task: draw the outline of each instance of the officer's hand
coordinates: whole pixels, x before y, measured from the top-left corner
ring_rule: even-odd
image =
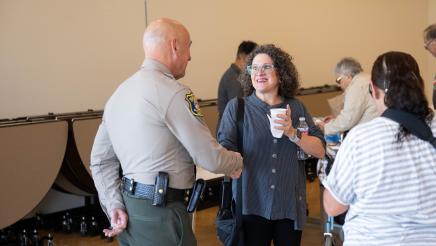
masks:
[[[231,151],[236,157],[238,159],[238,163],[240,160],[241,165],[240,167],[228,175],[229,176],[233,179],[235,179],[239,178],[242,172],[243,164],[242,159],[243,161],[241,154],[239,152],[235,152]]]
[[[242,172],[242,168],[238,169],[232,173],[230,175],[231,178],[234,179],[238,179],[240,176]]]
[[[126,229],[128,220],[128,216],[126,212],[124,210],[119,208],[116,208],[111,211],[111,227],[103,230],[104,233],[106,237],[113,237],[120,234],[121,233]]]

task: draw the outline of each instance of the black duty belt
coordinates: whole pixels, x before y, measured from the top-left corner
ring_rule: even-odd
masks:
[[[127,178],[123,176],[122,181],[123,191],[130,193],[133,196],[137,198],[153,200],[155,191],[155,185],[148,185],[137,182],[132,179]],[[189,200],[190,191],[188,188],[187,190],[181,189],[168,188],[166,196],[167,201],[178,201],[187,203]]]

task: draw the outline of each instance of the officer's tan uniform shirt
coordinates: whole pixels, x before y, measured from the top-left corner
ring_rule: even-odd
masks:
[[[106,213],[115,208],[124,208],[118,175],[118,169],[120,162],[122,167],[124,176],[144,184],[153,184],[158,171],[169,172],[169,187],[181,189],[191,188],[194,180],[194,163],[199,165],[211,172],[229,174],[242,166],[242,159],[236,157],[219,145],[213,137],[205,124],[197,103],[190,89],[176,81],[172,75],[166,67],[154,60],[146,59],[138,72],[119,86],[106,104],[103,119],[97,133],[91,155],[91,169],[94,181],[99,194],[101,204]]]
[[[377,108],[374,102],[369,93],[370,76],[366,74],[361,73],[354,76],[348,87],[344,90],[344,106],[338,116],[324,126],[324,132],[326,135],[340,133],[349,130],[358,124],[366,122],[378,116]]]

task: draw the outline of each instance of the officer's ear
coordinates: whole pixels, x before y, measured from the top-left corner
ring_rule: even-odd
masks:
[[[174,38],[170,40],[171,54],[175,57],[179,51],[180,47],[178,40],[175,38]]]

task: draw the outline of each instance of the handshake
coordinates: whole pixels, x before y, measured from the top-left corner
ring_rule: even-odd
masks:
[[[238,179],[240,176],[242,172],[243,168],[243,159],[240,153],[236,152],[232,152],[233,154],[234,156],[235,154],[236,163],[239,167],[228,174],[228,176],[232,178],[233,179]]]

